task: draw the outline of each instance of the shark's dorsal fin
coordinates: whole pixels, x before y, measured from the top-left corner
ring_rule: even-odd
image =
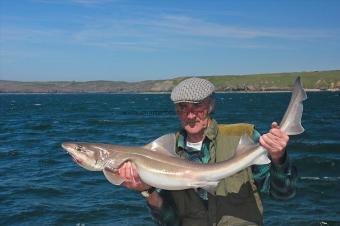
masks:
[[[176,137],[174,133],[170,134],[164,135],[160,137],[152,142],[144,146],[145,150],[146,149],[160,153],[171,156],[176,156],[177,158],[176,149]]]
[[[259,146],[259,144],[255,144],[253,140],[251,139],[247,133],[243,133],[239,141],[239,143],[236,149],[235,156],[236,157],[245,153],[251,150],[253,150]],[[261,165],[265,164],[269,164],[271,162],[267,155],[267,152],[264,152],[264,153],[254,160],[252,164]]]
[[[246,132],[244,132],[240,139],[237,147],[235,153],[235,155],[240,155],[246,152],[256,145]]]
[[[239,144],[240,145],[253,145],[254,143],[254,142],[246,132],[244,132],[240,139]]]

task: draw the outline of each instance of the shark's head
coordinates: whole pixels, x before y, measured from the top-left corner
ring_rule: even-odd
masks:
[[[93,171],[100,171],[103,169],[103,165],[101,159],[99,159],[99,156],[101,156],[98,152],[99,150],[94,149],[91,144],[85,143],[76,143],[66,142],[62,144],[62,148],[68,152],[72,157],[75,162],[82,167],[88,170]]]

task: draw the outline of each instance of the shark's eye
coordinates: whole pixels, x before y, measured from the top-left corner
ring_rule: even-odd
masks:
[[[83,152],[83,146],[81,145],[77,145],[76,150],[82,152]]]

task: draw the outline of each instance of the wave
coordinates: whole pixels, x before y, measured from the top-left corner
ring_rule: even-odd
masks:
[[[340,176],[338,177],[330,177],[326,176],[322,177],[314,176],[302,176],[298,179],[302,180],[306,180],[319,181],[340,181]]]

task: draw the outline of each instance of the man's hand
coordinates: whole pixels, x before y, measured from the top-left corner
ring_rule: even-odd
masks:
[[[121,178],[125,178],[126,180],[122,185],[130,189],[131,189],[142,192],[151,188],[151,186],[144,183],[139,176],[135,165],[132,163],[128,161],[123,164],[118,170],[118,174]],[[155,208],[161,208],[163,201],[159,194],[157,192],[153,192],[148,199],[148,203]]]
[[[281,130],[280,130],[279,126],[276,122],[272,122],[272,127],[269,132],[265,134],[260,137],[260,143],[268,152],[272,159],[273,163],[280,163],[285,153],[285,149],[289,140],[289,138],[287,134]]]
[[[118,175],[122,178],[126,179],[126,180],[122,185],[130,189],[132,189],[138,191],[144,191],[150,188],[151,186],[148,185],[143,182],[139,176],[135,165],[133,163],[129,162],[125,162],[118,170]]]

